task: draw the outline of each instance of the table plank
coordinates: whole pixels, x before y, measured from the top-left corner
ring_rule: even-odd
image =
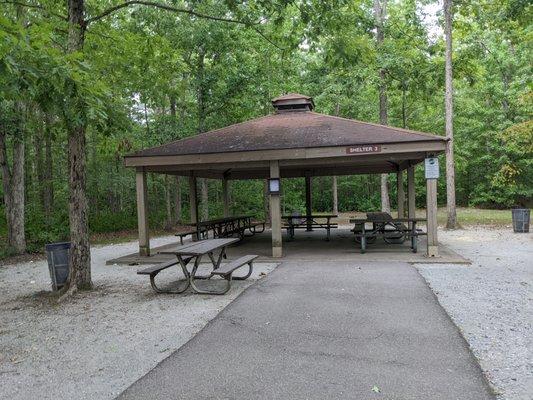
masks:
[[[210,239],[204,240],[181,246],[173,250],[167,250],[159,252],[162,254],[185,255],[191,255],[195,256],[207,254],[208,253],[219,248],[228,246],[229,245],[237,242],[240,240],[237,238],[230,238],[228,239]]]
[[[292,215],[285,215],[281,217],[284,219],[295,219],[300,218],[298,219],[315,218],[335,218],[339,216],[335,214],[323,214],[317,215],[313,214],[308,217],[307,215],[298,215],[300,216]]]
[[[382,219],[377,219],[353,218],[348,221],[351,223],[370,223],[375,222],[379,223],[388,222],[424,222],[427,220],[423,218],[404,218]]]

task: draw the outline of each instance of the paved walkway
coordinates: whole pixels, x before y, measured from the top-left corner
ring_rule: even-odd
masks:
[[[314,399],[460,400],[494,399],[466,343],[415,269],[404,263],[309,263],[287,262],[241,295],[189,342],[165,360],[121,395],[120,399]]]

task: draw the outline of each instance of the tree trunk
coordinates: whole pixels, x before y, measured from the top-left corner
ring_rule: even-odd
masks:
[[[444,0],[445,30],[446,45],[445,64],[445,126],[446,136],[448,140],[446,146],[446,176],[447,198],[447,223],[446,225],[448,229],[455,229],[457,225],[455,190],[455,172],[453,134],[453,77],[452,54],[452,0]]]
[[[171,118],[172,116],[175,121],[176,116],[177,106],[176,97],[173,93],[170,97],[170,112]]]
[[[176,176],[175,179],[176,188],[175,205],[175,223],[178,224],[181,222],[182,208],[182,198],[181,185],[181,181],[180,176]]]
[[[385,20],[386,14],[387,0],[374,0],[374,14],[376,30],[376,41],[379,55],[384,39],[383,25]],[[386,71],[384,68],[380,68],[379,73],[379,116],[380,124],[384,125],[388,125],[388,105],[386,81]],[[390,205],[388,185],[388,174],[381,174],[381,211],[390,213]]]
[[[22,254],[26,251],[25,228],[25,223],[24,218],[25,214],[24,177],[24,164],[25,156],[23,119],[21,106],[17,106],[15,110],[16,116],[16,121],[15,125],[17,130],[13,136],[13,159],[11,171],[8,164],[7,153],[6,136],[4,130],[0,131],[0,165],[2,178],[7,226],[8,244],[11,250],[16,254]]]
[[[167,173],[164,177],[165,202],[166,204],[166,216],[165,227],[166,229],[170,229],[172,227],[173,223],[172,200],[171,193],[170,181],[170,177]]]
[[[35,169],[36,183],[37,185],[35,193],[38,193],[39,197],[39,202],[44,212],[44,199],[45,195],[44,192],[45,188],[44,181],[44,173],[43,146],[43,141],[44,131],[47,129],[44,123],[44,128],[36,129],[33,136],[34,149],[35,155],[34,161]]]
[[[205,122],[207,113],[206,106],[206,92],[204,79],[205,63],[205,51],[201,46],[198,51],[197,72],[199,83],[197,90],[198,121],[197,132],[202,134],[205,130]],[[200,179],[201,193],[201,219],[206,221],[209,217],[209,204],[208,181],[204,178]]]
[[[64,290],[70,292],[80,289],[88,289],[92,287],[90,263],[90,252],[88,218],[88,205],[86,189],[86,107],[83,101],[80,102],[78,90],[75,83],[70,81],[67,88],[68,104],[73,105],[67,110],[68,148],[69,174],[69,214],[71,247],[69,260],[70,264],[69,278]],[[86,25],[84,18],[84,0],[68,0],[68,39],[67,44],[69,53],[75,53],[83,50]]]
[[[52,135],[51,122],[48,117],[46,122],[45,139],[45,145],[43,187],[43,204],[45,214],[48,220],[51,215],[54,202],[53,177],[52,139]]]

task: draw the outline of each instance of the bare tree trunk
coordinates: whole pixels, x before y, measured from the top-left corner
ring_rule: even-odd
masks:
[[[170,176],[167,174],[165,174],[164,179],[165,200],[166,206],[166,218],[165,227],[166,229],[170,229],[172,227],[173,223],[172,200],[171,197]]]
[[[88,204],[86,192],[86,108],[84,102],[79,100],[80,95],[75,83],[70,81],[67,89],[68,103],[72,105],[67,111],[66,117],[68,130],[69,189],[69,205],[70,237],[71,245],[69,261],[70,262],[69,279],[63,290],[71,293],[79,289],[88,289],[92,288],[88,218]],[[75,53],[83,50],[86,23],[84,19],[84,0],[68,0],[68,34],[67,47],[69,53]]]
[[[176,116],[176,111],[177,106],[176,97],[173,93],[169,98],[170,102],[170,114],[175,120]]]
[[[444,0],[445,30],[446,45],[445,76],[445,128],[447,141],[446,148],[446,176],[447,198],[447,223],[446,225],[448,229],[455,229],[457,225],[455,190],[455,171],[453,133],[453,77],[452,54],[452,22],[453,18],[452,11],[452,0]]]
[[[47,218],[47,224],[51,215],[54,202],[53,178],[52,139],[52,124],[50,116],[46,113],[45,120],[45,143],[44,162],[43,185],[43,206],[46,218]]]
[[[386,17],[387,0],[374,0],[374,14],[376,30],[376,41],[379,54],[379,52],[382,46],[384,39],[383,25]],[[388,103],[386,81],[386,71],[384,68],[380,68],[379,73],[379,116],[380,124],[384,125],[388,125]],[[390,203],[388,185],[388,174],[381,174],[381,211],[390,213]]]
[[[24,219],[25,213],[24,178],[24,162],[25,158],[23,118],[21,114],[23,107],[17,106],[15,110],[16,116],[16,126],[17,132],[14,132],[13,139],[13,159],[11,171],[8,164],[7,153],[6,137],[4,129],[0,131],[0,165],[2,178],[8,234],[8,246],[17,254],[22,254],[26,251],[25,228],[25,223]]]
[[[34,151],[35,153],[34,161],[36,181],[37,185],[36,192],[39,196],[39,201],[43,211],[44,211],[44,200],[45,196],[44,173],[43,146],[43,142],[44,132],[46,128],[44,123],[44,128],[36,129],[33,136]]]

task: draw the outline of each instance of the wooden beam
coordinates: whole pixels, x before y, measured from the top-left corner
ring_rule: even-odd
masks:
[[[229,217],[230,215],[230,211],[229,190],[229,183],[228,179],[224,177],[222,180],[222,187],[223,207],[223,211],[224,217]]]
[[[271,226],[272,248],[272,256],[276,258],[282,257],[282,242],[281,219],[281,209],[280,198],[279,194],[270,194],[270,214]],[[278,161],[270,161],[270,178],[280,178],[279,164]]]
[[[358,153],[347,156],[347,146],[322,147],[310,148],[300,148],[269,150],[199,154],[177,155],[137,156],[125,156],[124,163],[126,167],[164,165],[203,165],[208,164],[250,162],[280,160],[314,159],[319,158],[351,158],[356,159],[360,157],[373,157],[381,155],[392,155],[398,153],[416,153],[416,152],[436,154],[445,150],[446,145],[444,140],[440,141],[426,141],[399,143],[382,144],[380,152],[370,155],[367,153]]]
[[[308,170],[305,174],[305,188],[306,208],[307,226],[306,231],[312,231],[312,223],[311,219],[312,211],[312,178],[311,174]]]
[[[397,177],[397,206],[398,218],[404,218],[405,212],[405,194],[403,180],[403,171],[399,170],[396,175]]]
[[[407,176],[408,198],[408,218],[416,218],[416,208],[415,185],[415,166],[410,166],[407,170]]]
[[[437,227],[437,179],[426,179],[426,192],[427,202],[426,207],[427,229],[427,255],[430,257],[436,257],[439,255],[438,250]]]
[[[197,186],[196,177],[192,176],[189,176],[189,190],[190,212],[190,224],[196,224],[196,228],[197,234],[193,236],[193,241],[199,240],[200,236],[199,228],[197,224],[198,224],[198,199]]]
[[[147,184],[146,172],[141,169],[136,171],[136,197],[137,205],[138,227],[139,253],[140,256],[150,256],[150,248],[148,216],[148,207]]]

